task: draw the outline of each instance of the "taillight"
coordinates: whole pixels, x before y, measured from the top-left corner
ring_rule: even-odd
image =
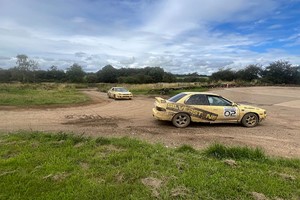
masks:
[[[156,110],[161,111],[166,111],[166,109],[156,106]]]

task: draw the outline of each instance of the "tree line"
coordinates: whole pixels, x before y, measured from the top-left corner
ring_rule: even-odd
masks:
[[[17,55],[17,59],[16,66],[9,69],[0,69],[0,82],[4,83],[13,82],[31,83],[32,82],[59,82],[82,83],[96,83],[100,82],[109,83],[146,83],[169,82],[176,82],[176,76],[170,73],[164,71],[164,69],[160,67],[130,68],[125,68],[117,69],[110,65],[108,65],[96,72],[86,73],[80,65],[75,63],[71,66],[64,70],[59,69],[57,66],[52,66],[47,70],[42,70],[38,68],[38,64],[36,61],[29,59],[27,55]]]
[[[251,82],[252,81],[259,81],[263,83],[276,84],[300,84],[300,66],[292,66],[292,64],[287,61],[280,60],[271,63],[263,69],[259,64],[250,65],[243,69],[239,70],[225,69],[221,69],[217,72],[213,73],[210,78],[213,81],[233,81],[235,80]]]
[[[238,70],[226,69],[221,69],[210,76],[200,75],[197,73],[183,74],[174,74],[167,72],[165,72],[163,68],[159,67],[131,68],[123,68],[117,69],[110,65],[104,67],[96,72],[86,73],[80,65],[75,63],[64,71],[55,66],[51,66],[48,70],[40,70],[36,61],[29,59],[27,55],[17,55],[16,66],[9,69],[0,69],[0,82],[4,83],[15,82],[21,82],[25,83],[36,82],[59,82],[82,83],[97,83],[101,82],[106,83],[130,83],[139,84],[144,83],[173,82],[206,82],[229,81],[239,81],[254,82],[252,81],[274,84],[300,84],[300,66],[292,66],[292,64],[287,61],[274,61],[264,68],[257,64],[253,65],[249,65],[243,69]]]

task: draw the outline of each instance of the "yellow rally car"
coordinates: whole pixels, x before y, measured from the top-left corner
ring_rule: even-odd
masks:
[[[230,122],[231,123],[241,123],[247,127],[253,127],[266,118],[266,110],[259,108],[247,105],[240,105],[229,100],[216,94],[211,93],[195,92],[184,92],[176,95],[167,100],[156,96],[155,106],[153,109],[153,116],[159,120],[172,121],[173,125],[180,128],[187,127],[191,122],[199,122],[222,123]]]
[[[107,94],[109,98],[120,99],[131,99],[133,98],[133,94],[129,91],[126,89],[122,87],[113,87],[109,90],[108,90]]]

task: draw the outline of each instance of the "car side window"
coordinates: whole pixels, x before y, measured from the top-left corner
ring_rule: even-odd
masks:
[[[232,106],[232,103],[229,101],[221,97],[217,96],[208,96],[208,100],[210,105],[215,106]]]
[[[188,100],[186,100],[185,104],[190,105],[208,105],[208,101],[206,96],[204,95],[199,94],[195,94],[195,95],[190,96]]]
[[[174,96],[167,100],[171,102],[176,102],[183,98],[183,97],[187,95],[184,93],[180,93]]]

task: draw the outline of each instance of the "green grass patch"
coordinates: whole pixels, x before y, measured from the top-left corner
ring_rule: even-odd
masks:
[[[5,106],[34,106],[39,105],[37,106],[44,105],[62,105],[75,104],[87,102],[90,100],[87,96],[81,93],[76,89],[74,85],[60,84],[48,84],[0,84],[0,105]]]
[[[186,152],[193,153],[197,153],[197,150],[196,150],[192,147],[188,145],[184,145],[180,146],[177,150],[176,148],[176,152],[180,152],[185,153]]]
[[[256,149],[252,149],[245,147],[227,147],[223,145],[219,144],[214,144],[205,150],[204,153],[208,156],[209,156],[220,159],[224,159],[228,158],[235,159],[241,159],[260,160],[264,160],[267,158],[266,157],[264,153],[261,149],[257,148]]]
[[[39,132],[20,132],[12,134],[0,134],[0,199],[144,199],[254,199],[254,193],[259,193],[270,199],[300,199],[300,169],[299,160],[270,158],[263,154],[263,159],[257,159],[257,155],[250,150],[234,150],[220,145],[212,147],[205,151],[198,151],[187,145],[174,149],[167,148],[159,144],[152,145],[141,141],[127,138],[91,138],[63,133],[53,134],[47,134]],[[232,166],[225,163],[225,158],[235,159],[236,165]],[[215,157],[213,152],[218,152],[221,156]],[[225,147],[227,153],[223,152]]]
[[[184,92],[203,92],[207,91],[207,88],[205,88],[197,86],[198,87],[194,87],[176,88],[167,88],[149,89],[135,89],[131,90],[133,94],[138,95],[162,95],[173,96],[179,93]]]

